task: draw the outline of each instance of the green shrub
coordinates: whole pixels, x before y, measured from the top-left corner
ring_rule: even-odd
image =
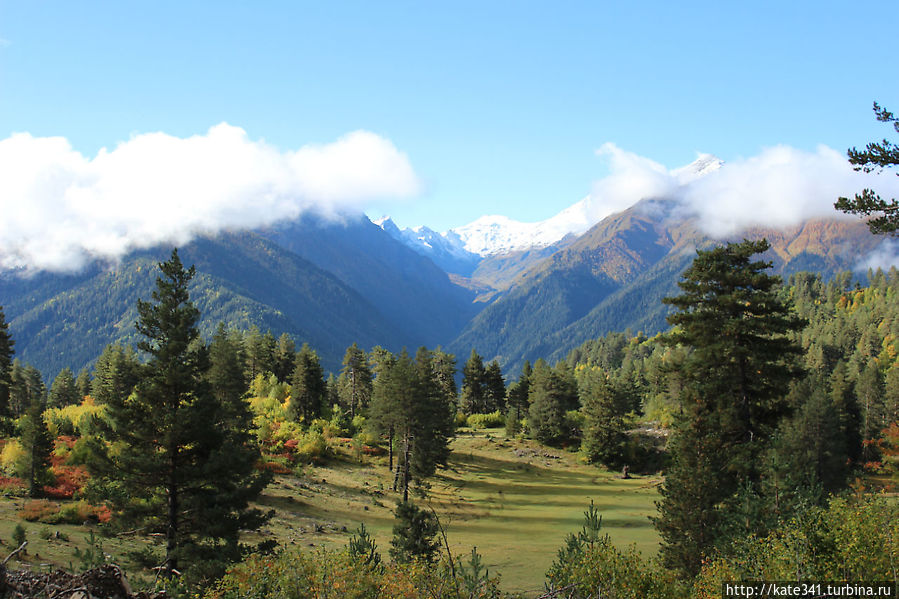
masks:
[[[498,410],[494,412],[485,414],[471,414],[466,418],[466,425],[474,429],[497,428],[505,426],[505,416]]]

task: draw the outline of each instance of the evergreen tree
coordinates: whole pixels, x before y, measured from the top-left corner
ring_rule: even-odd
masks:
[[[343,368],[341,372],[339,385],[341,404],[348,409],[352,418],[357,414],[357,408],[361,410],[366,408],[371,399],[372,387],[372,372],[368,365],[368,358],[363,350],[354,342],[346,351],[343,360]]]
[[[14,341],[10,335],[8,329],[8,324],[5,320],[2,306],[0,306],[0,419],[9,418],[12,414],[10,407],[10,389],[12,382],[12,369],[14,350]]]
[[[83,398],[79,393],[74,375],[68,367],[62,369],[53,382],[50,389],[48,400],[48,407],[62,407],[79,404]]]
[[[534,366],[530,379],[528,400],[529,404],[528,423],[531,433],[537,440],[550,445],[558,445],[570,439],[572,431],[567,427],[566,412],[577,409],[578,404],[576,383],[564,363],[560,363],[558,368],[552,369],[541,358]]]
[[[389,554],[398,563],[406,563],[416,560],[433,562],[440,545],[436,539],[438,531],[438,522],[433,514],[420,508],[407,500],[397,504],[395,515],[395,521]]]
[[[394,481],[394,490],[402,490],[405,502],[408,498],[408,486],[414,480],[420,483],[432,475],[438,465],[445,465],[449,452],[448,444],[453,430],[454,404],[447,396],[435,374],[434,354],[425,348],[420,348],[414,361],[405,349],[393,360],[383,362],[381,371],[375,380],[372,403],[369,415],[371,424],[379,432],[386,432],[391,438],[395,437],[401,454],[396,462]]]
[[[484,366],[482,357],[473,349],[469,358],[463,368],[463,374],[461,398],[462,411],[467,415],[478,413],[486,413],[487,409],[486,371]]]
[[[886,417],[886,408],[885,404],[883,378],[879,367],[875,359],[869,359],[859,375],[854,388],[861,414],[861,434],[863,442],[865,442],[879,438],[881,430],[889,424]],[[867,461],[876,457],[871,455],[864,455],[863,459]],[[864,443],[865,450],[869,447],[869,443]]]
[[[893,197],[887,202],[871,189],[865,189],[852,198],[840,197],[834,205],[836,209],[848,213],[875,217],[869,219],[867,224],[873,234],[895,234],[899,229],[899,202]],[[876,172],[899,165],[899,147],[885,139],[883,141],[868,143],[865,150],[858,150],[854,147],[848,150],[849,161],[857,171]],[[892,124],[894,130],[899,133],[899,119],[875,102],[873,108],[878,121]]]
[[[110,393],[107,405],[111,425],[104,431],[113,448],[101,474],[116,492],[108,496],[122,513],[122,522],[135,522],[166,537],[164,571],[170,575],[184,562],[195,568],[238,558],[238,531],[257,527],[264,519],[258,511],[248,509],[248,503],[261,489],[254,465],[259,450],[252,446],[247,415],[240,416],[240,402],[228,395],[238,388],[237,384],[209,384],[209,352],[199,338],[197,326],[199,312],[189,300],[188,285],[195,272],[194,267],[185,270],[175,250],[168,261],[159,264],[161,274],[157,279],[152,303],[139,300],[137,330],[143,337],[138,346],[150,359],[141,369],[139,381],[130,397]]]
[[[20,475],[28,481],[29,497],[38,497],[41,493],[42,487],[52,481],[52,476],[49,469],[50,465],[50,458],[54,443],[51,435],[42,416],[44,406],[40,398],[33,398],[20,423],[21,432],[19,441],[25,452],[24,460],[19,466]]]
[[[90,372],[85,368],[78,372],[75,382],[75,385],[78,396],[79,403],[87,396],[91,395],[92,382]]]
[[[849,473],[849,454],[848,443],[838,406],[833,399],[826,394],[824,385],[807,378],[797,385],[794,393],[804,398],[801,406],[793,417],[785,421],[777,432],[772,451],[775,455],[775,464],[769,477],[768,485],[778,485],[777,489],[767,489],[777,515],[781,517],[792,515],[810,502],[821,503],[825,493],[836,492],[844,487]]]
[[[504,411],[505,407],[506,391],[505,382],[498,362],[494,360],[488,366],[485,371],[484,381],[486,413],[497,411]]]
[[[396,432],[402,421],[402,413],[400,401],[402,394],[401,377],[393,372],[398,359],[380,346],[373,348],[370,357],[373,370],[377,375],[373,383],[372,397],[368,417],[368,425],[375,434],[387,436],[388,450],[388,467],[392,472],[394,464],[394,440]]]
[[[857,463],[861,459],[862,449],[861,417],[857,399],[844,360],[838,360],[830,376],[830,395],[831,405],[827,408],[832,410],[834,416],[837,420],[838,426],[834,443],[839,444],[848,460]],[[816,392],[824,392],[827,386],[819,370],[809,375],[809,383],[801,387],[807,391],[796,404],[801,405]],[[816,415],[824,408],[814,408],[819,411],[811,415]]]
[[[520,375],[517,381],[513,382],[509,387],[507,394],[508,411],[506,421],[506,429],[508,434],[513,435],[517,434],[520,429],[520,422],[528,414],[529,408],[528,402],[531,371],[532,371],[530,361],[525,361]]]
[[[681,368],[684,385],[681,395],[681,414],[676,423],[671,452],[672,466],[662,487],[656,526],[662,537],[662,556],[668,566],[691,575],[697,573],[702,558],[722,532],[720,510],[727,511],[742,490],[757,492],[765,453],[776,426],[789,409],[783,398],[800,371],[793,363],[801,351],[786,335],[801,328],[804,323],[793,315],[777,294],[780,278],[766,273],[771,263],[751,260],[752,256],[770,248],[766,240],[737,243],[697,252],[697,257],[678,284],[683,294],[663,300],[677,309],[667,320],[677,328],[664,340],[671,345],[681,344],[693,349]]]
[[[247,363],[247,374],[248,380],[253,380],[257,375],[262,374],[273,373],[275,369],[275,350],[276,342],[270,330],[261,335],[259,328],[254,324],[247,334],[244,341],[244,347]]]
[[[291,398],[288,410],[288,417],[297,422],[303,422],[307,425],[320,416],[325,397],[326,387],[322,368],[317,354],[305,342],[296,357],[294,370],[291,379]]]
[[[274,356],[274,373],[280,383],[288,382],[294,368],[296,349],[294,340],[285,332],[278,338],[277,345]]]
[[[433,352],[422,347],[416,353],[415,368],[416,400],[412,407],[412,412],[409,416],[413,445],[410,457],[411,477],[419,483],[432,476],[438,466],[446,466],[450,452],[449,441],[453,435],[455,409],[454,402],[448,396],[439,379]]]
[[[238,405],[243,403],[243,396],[248,390],[249,385],[243,365],[246,359],[240,337],[226,330],[224,324],[220,322],[210,342],[209,349],[210,367],[207,374],[207,379],[211,386],[213,394],[221,406],[231,409],[238,409]]]
[[[590,460],[611,467],[620,466],[623,462],[627,441],[624,418],[630,407],[629,397],[611,382],[607,373],[599,368],[590,368],[584,375],[580,382],[579,393],[584,422],[582,449]]]
[[[104,404],[123,402],[130,394],[139,380],[141,365],[135,352],[130,347],[126,349],[119,345],[108,345],[98,359],[95,367],[91,395],[98,402]]]
[[[445,402],[452,407],[453,412],[457,411],[458,398],[457,388],[455,379],[456,371],[457,373],[455,355],[444,352],[439,348],[431,352],[433,376]]]
[[[40,372],[33,366],[29,364],[23,365],[17,358],[13,363],[11,371],[10,404],[13,416],[22,417],[33,402],[44,403],[46,391]]]

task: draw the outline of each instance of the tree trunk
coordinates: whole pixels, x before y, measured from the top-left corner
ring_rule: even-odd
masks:
[[[405,444],[404,449],[403,478],[403,499],[404,503],[408,501],[409,471],[410,440],[408,433],[406,433],[404,440]]]
[[[177,560],[176,556],[177,546],[178,516],[178,499],[176,449],[172,453],[170,463],[170,468],[167,492],[168,500],[168,507],[166,537],[166,549],[165,572],[168,577],[172,577],[173,571],[177,570]]]
[[[388,433],[388,441],[389,463],[389,470],[392,471],[393,469],[393,450],[394,430],[392,426],[391,426]]]

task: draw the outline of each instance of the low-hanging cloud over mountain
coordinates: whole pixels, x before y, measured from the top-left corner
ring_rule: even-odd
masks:
[[[839,196],[851,196],[865,187],[873,188],[886,197],[899,197],[899,179],[890,173],[868,174],[854,171],[843,154],[823,145],[810,152],[786,146],[776,146],[762,150],[757,156],[721,163],[708,155],[702,155],[694,165],[671,170],[647,158],[626,151],[609,142],[597,150],[597,154],[608,161],[610,174],[595,183],[587,204],[594,222],[648,198],[676,199],[680,216],[695,216],[705,232],[715,237],[724,237],[751,226],[781,227],[798,224],[806,219],[839,216],[832,205]]]
[[[94,157],[84,157],[63,137],[36,138],[26,133],[14,134],[0,142],[0,269],[73,271],[93,259],[115,260],[130,250],[165,243],[183,244],[198,234],[262,226],[312,210],[328,215],[362,210],[373,199],[408,197],[419,192],[420,183],[407,157],[388,140],[367,131],[352,132],[331,143],[283,151],[261,141],[250,140],[243,129],[222,123],[202,135],[180,138],[161,133],[139,134],[109,150],[103,149]]]

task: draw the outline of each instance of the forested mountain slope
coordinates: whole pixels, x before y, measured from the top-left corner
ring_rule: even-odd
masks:
[[[652,334],[665,328],[666,307],[659,300],[675,292],[677,280],[695,256],[695,250],[721,242],[704,233],[695,221],[678,216],[673,210],[675,203],[664,200],[649,200],[603,220],[576,241],[526,271],[507,292],[475,317],[449,347],[458,354],[474,348],[488,359],[498,359],[506,371],[517,371],[525,360],[546,357],[560,360],[569,350],[592,337],[629,328]],[[864,257],[874,251],[882,241],[869,233],[862,222],[839,219],[808,221],[798,226],[781,229],[754,228],[729,236],[732,240],[767,237],[773,246],[766,258],[772,261],[776,272],[785,274],[806,270],[817,272],[828,278],[837,272],[858,268]]]
[[[366,347],[380,344],[394,349],[415,340],[407,338],[367,300],[332,275],[255,233],[228,233],[212,238],[200,238],[180,249],[183,263],[195,265],[198,273],[191,287],[191,295],[203,315],[201,332],[208,337],[220,321],[244,330],[255,324],[263,331],[288,332],[299,342],[306,341],[318,349],[327,368],[336,368],[346,347],[355,341]],[[149,299],[153,288],[157,263],[167,258],[170,248],[134,253],[116,266],[106,268],[96,265],[77,275],[40,273],[28,279],[7,275],[0,279],[0,294],[16,345],[16,356],[35,365],[50,378],[66,365],[77,370],[94,360],[109,342],[132,344],[135,340],[136,299]]]
[[[395,239],[364,216],[348,216],[340,220],[328,220],[307,214],[298,220],[267,229],[261,234],[335,276],[356,291],[390,320],[391,325],[410,346],[444,344],[451,340],[481,306],[473,304],[474,292],[453,283],[448,274],[435,265],[430,259],[415,252]]]

